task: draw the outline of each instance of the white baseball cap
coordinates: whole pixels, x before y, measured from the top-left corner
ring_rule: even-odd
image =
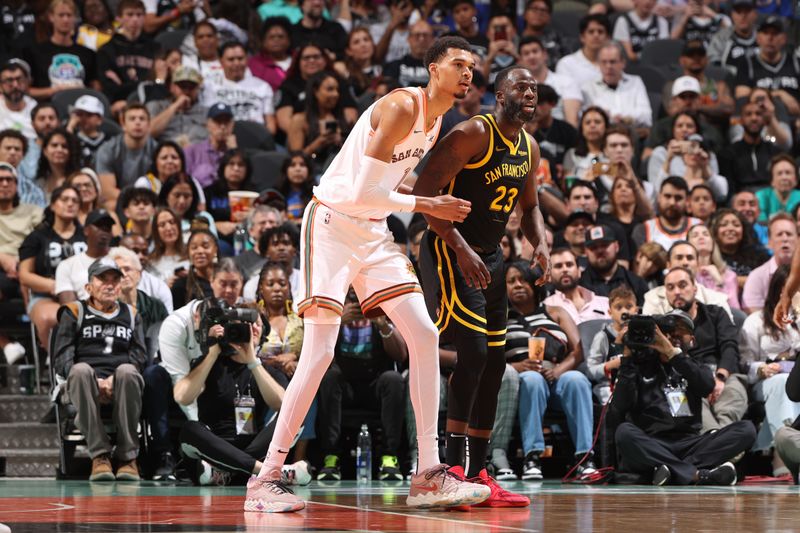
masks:
[[[104,115],[104,107],[101,101],[94,96],[86,94],[88,95],[83,95],[76,100],[73,106],[73,110],[80,110],[89,113],[101,115]]]
[[[674,81],[673,84],[671,94],[674,97],[686,92],[691,92],[699,95],[701,91],[699,82],[696,78],[689,76],[681,76]]]

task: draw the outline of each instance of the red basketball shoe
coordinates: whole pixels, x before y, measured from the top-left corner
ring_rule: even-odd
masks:
[[[480,471],[478,476],[467,481],[488,486],[491,490],[491,494],[489,498],[480,503],[474,505],[474,507],[526,507],[530,505],[530,499],[526,496],[514,493],[507,490],[500,486],[494,478],[488,475],[487,471],[485,468]]]

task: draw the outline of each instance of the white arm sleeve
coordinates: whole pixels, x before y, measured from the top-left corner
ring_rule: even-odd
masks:
[[[409,212],[413,211],[416,205],[416,200],[414,196],[387,190],[380,184],[389,164],[368,156],[364,156],[354,183],[354,202],[368,206],[391,211],[402,211]]]

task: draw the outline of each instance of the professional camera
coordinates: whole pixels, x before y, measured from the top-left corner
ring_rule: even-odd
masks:
[[[224,300],[215,298],[207,298],[201,302],[199,309],[200,317],[200,325],[198,333],[198,341],[205,354],[209,347],[216,343],[220,344],[222,355],[229,356],[236,353],[231,344],[243,344],[251,341],[251,324],[256,322],[259,313],[254,309],[233,307],[227,304]],[[225,331],[223,337],[216,339],[209,339],[208,330],[215,325],[221,325]]]
[[[623,338],[622,344],[633,350],[647,350],[655,341],[655,329],[657,325],[665,335],[672,333],[677,327],[679,318],[674,313],[663,315],[628,315],[623,317],[628,326],[627,332]]]

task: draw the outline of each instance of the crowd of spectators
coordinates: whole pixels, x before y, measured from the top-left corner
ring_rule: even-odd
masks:
[[[664,445],[675,454],[655,465],[654,482],[728,482],[728,472],[709,470],[747,449],[771,457],[774,475],[797,474],[800,403],[794,361],[800,345],[800,321],[781,330],[771,317],[798,242],[800,126],[800,54],[790,42],[795,13],[784,11],[786,2],[609,0],[563,9],[551,0],[506,1],[232,0],[7,0],[0,8],[0,302],[23,300],[42,351],[51,350],[51,331],[58,335],[50,361],[63,376],[85,433],[97,433],[98,403],[130,401],[114,413],[126,426],[115,454],[123,480],[139,477],[131,418],[144,417],[151,426],[152,476],[173,479],[178,453],[198,461],[197,482],[229,482],[220,472],[258,473],[284,388],[292,378],[304,336],[293,295],[299,290],[299,224],[316,183],[358,119],[376,99],[398,88],[426,85],[429,73],[421,58],[437,36],[463,36],[472,46],[476,62],[470,93],[444,115],[442,135],[459,122],[494,107],[493,81],[498,72],[514,63],[528,67],[539,81],[537,114],[524,128],[539,144],[542,159],[535,172],[553,265],[551,283],[540,289],[529,266],[533,251],[512,213],[503,242],[509,304],[507,361],[490,455],[498,479],[541,479],[545,413],[563,413],[577,462],[590,451],[597,418],[592,406],[614,405],[614,383],[619,383],[618,416],[627,417],[616,434],[622,469],[652,475],[654,450]],[[319,432],[320,479],[341,479],[343,407],[377,411],[381,436],[380,479],[402,479],[402,452],[414,463],[413,437],[402,438],[408,398],[402,382],[409,352],[387,318],[366,319],[356,301],[347,300],[335,356],[294,450],[295,461],[305,460]],[[677,334],[657,346],[669,387],[682,385],[689,412],[642,408],[639,397],[651,395],[621,344],[627,316],[640,310],[648,315],[679,312]],[[210,297],[257,310],[253,343],[226,350],[200,341],[201,308]],[[389,217],[396,242],[416,264],[423,220]],[[99,432],[89,443],[94,480],[114,478],[109,440]],[[78,339],[88,314],[121,323],[116,335],[93,333],[97,344],[88,356]],[[11,365],[25,355],[23,343],[0,335],[0,348]],[[517,420],[524,456],[520,469],[511,464],[508,446]],[[544,338],[544,365],[530,363],[529,337]],[[457,353],[441,346],[442,380],[452,371]],[[170,418],[188,419],[178,438],[170,432]],[[689,355],[677,362],[667,346],[671,339]],[[761,404],[765,414],[753,415],[752,404]],[[706,451],[688,456],[687,446]]]

